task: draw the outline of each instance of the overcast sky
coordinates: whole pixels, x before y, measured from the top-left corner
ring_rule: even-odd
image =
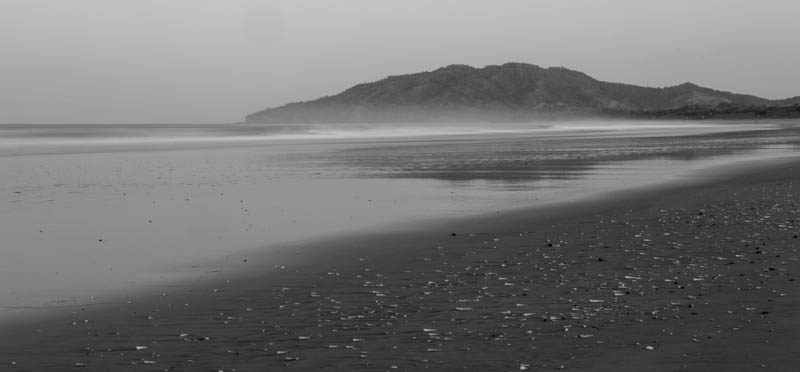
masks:
[[[482,66],[512,61],[576,69],[601,80],[652,86],[668,86],[690,81],[713,88],[777,99],[800,95],[800,0],[735,1],[731,0],[519,0],[474,1],[460,0],[289,0],[285,1],[223,0],[0,0],[0,123],[192,123],[217,123],[238,121],[251,111],[337,93],[355,84],[394,75],[429,70],[455,63]]]

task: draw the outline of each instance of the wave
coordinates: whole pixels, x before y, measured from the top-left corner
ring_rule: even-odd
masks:
[[[272,125],[235,124],[203,125],[0,125],[0,147],[53,146],[124,146],[147,145],[232,143],[293,141],[396,139],[507,135],[519,134],[530,135],[601,135],[605,134],[621,135],[680,135],[732,131],[761,130],[773,128],[768,124],[666,122],[630,121],[583,121],[577,122],[536,123],[428,124],[382,124],[364,125],[342,124]]]
[[[302,132],[292,133],[277,133],[262,137],[257,136],[247,138],[254,140],[268,140],[363,139],[423,138],[434,137],[476,136],[519,134],[538,135],[568,135],[601,133],[605,132],[619,134],[646,134],[669,133],[673,135],[709,133],[732,131],[761,130],[773,128],[773,126],[762,124],[741,124],[666,122],[577,122],[539,123],[495,123],[447,125],[438,124],[432,125],[409,124],[379,125],[311,125]]]

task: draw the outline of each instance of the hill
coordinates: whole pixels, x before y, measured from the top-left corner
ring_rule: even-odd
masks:
[[[776,116],[800,116],[800,97],[781,100],[770,100],[750,95],[738,94],[702,87],[688,82],[671,87],[657,88],[599,81],[581,72],[559,67],[543,68],[535,65],[519,63],[508,63],[477,68],[463,65],[452,65],[432,71],[388,77],[379,81],[355,85],[339,94],[305,102],[298,102],[275,108],[270,108],[248,115],[245,121],[253,123],[381,122],[490,121],[522,121],[570,117],[616,116],[637,117],[679,117],[702,118],[718,115],[733,117],[768,115],[771,111]]]

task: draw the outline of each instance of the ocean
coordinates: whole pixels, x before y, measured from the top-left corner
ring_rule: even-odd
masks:
[[[0,125],[0,283],[0,321],[86,303],[98,298],[116,298],[148,286],[167,286],[175,280],[213,275],[246,261],[248,256],[290,243],[299,243],[360,232],[390,229],[410,229],[428,223],[466,216],[504,212],[554,203],[601,197],[607,193],[673,182],[691,182],[743,164],[800,156],[800,123],[793,121],[736,122],[626,121],[588,121],[533,124],[361,125],[272,125],[228,124],[212,125],[106,124]]]

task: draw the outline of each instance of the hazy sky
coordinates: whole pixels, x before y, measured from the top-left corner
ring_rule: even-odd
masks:
[[[291,0],[283,1],[225,0],[0,0],[0,123],[115,122],[206,123],[239,121],[248,113],[268,107],[337,93],[357,83],[381,79],[385,76],[429,70],[455,63],[481,66],[512,61],[576,69],[602,80],[650,86],[669,86],[688,81],[718,89],[775,98],[800,95],[800,0],[735,0],[519,0],[474,1],[462,0]]]

